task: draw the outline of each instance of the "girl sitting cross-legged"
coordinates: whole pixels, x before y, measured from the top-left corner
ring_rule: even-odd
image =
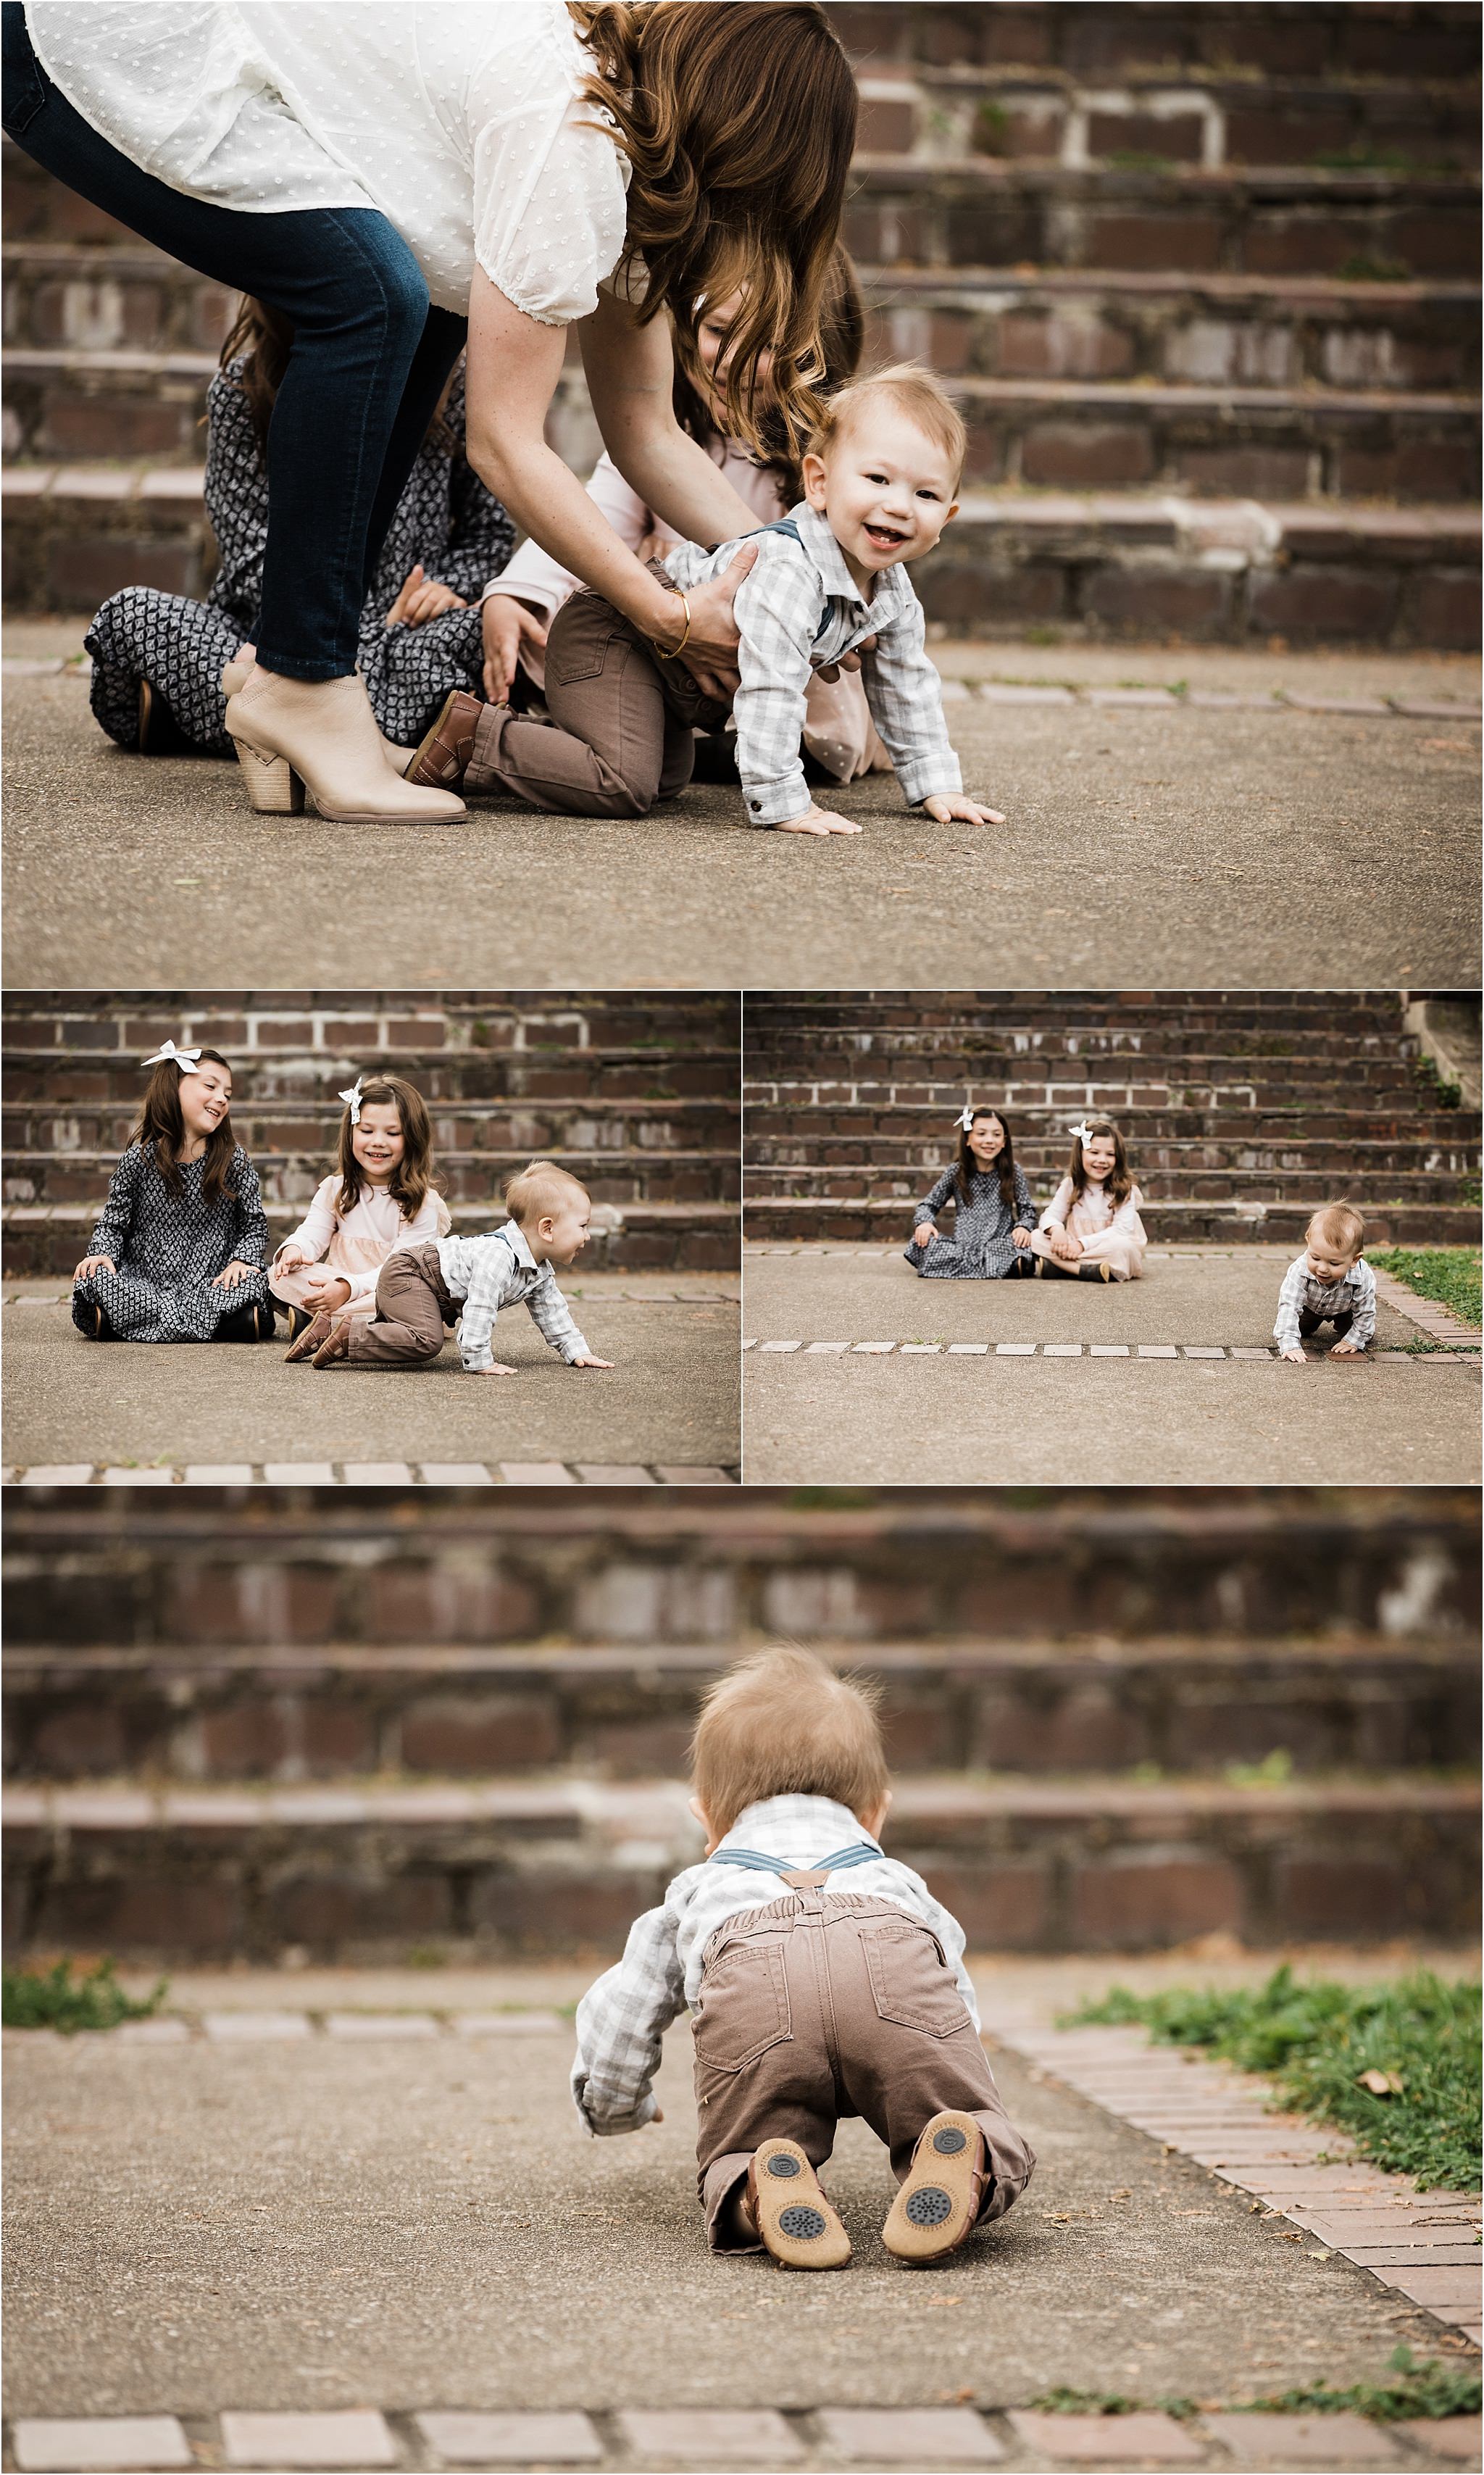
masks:
[[[1035,1274],[1106,1282],[1140,1278],[1147,1237],[1138,1212],[1142,1197],[1131,1175],[1122,1136],[1110,1119],[1097,1116],[1074,1127],[1070,1167],[1044,1212],[1033,1239]]]
[[[451,1219],[432,1183],[431,1128],[423,1095],[401,1076],[390,1074],[357,1082],[339,1095],[345,1103],[339,1132],[336,1170],[322,1182],[300,1227],[280,1245],[269,1269],[273,1293],[288,1310],[290,1335],[287,1361],[307,1362],[341,1320],[374,1316],[377,1275],[389,1257],[401,1247],[445,1238]]]
[[[231,1071],[219,1052],[207,1047],[179,1049],[168,1040],[146,1064],[154,1067],[128,1147],[118,1163],[86,1256],[75,1268],[72,1321],[87,1338],[158,1342],[270,1339],[275,1311],[261,1264],[268,1236],[257,1176],[231,1128]]]
[[[1025,1176],[1014,1163],[1010,1128],[1000,1112],[966,1105],[960,1117],[958,1158],[952,1166],[944,1170],[918,1210],[912,1237],[904,1252],[911,1265],[923,1277],[983,1279],[1032,1276],[1034,1264],[1031,1242],[1036,1213]],[[953,1238],[940,1236],[933,1217],[952,1196],[958,1206]]]

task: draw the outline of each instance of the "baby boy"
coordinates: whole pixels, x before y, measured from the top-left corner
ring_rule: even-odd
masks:
[[[963,796],[960,765],[947,735],[939,676],[926,654],[923,611],[905,570],[934,548],[953,515],[967,442],[962,421],[935,375],[911,363],[853,382],[830,399],[802,467],[805,496],[786,519],[745,537],[759,554],[735,594],[740,681],[731,704],[745,814],[750,824],[815,835],[858,833],[857,823],[816,804],[806,783],[801,748],[809,677],[859,652],[868,706],[909,802],[939,821],[1004,822],[999,814]],[[546,695],[553,727],[461,695],[451,699],[421,748],[408,778],[516,795],[566,814],[638,817],[691,780],[695,727],[719,728],[727,708],[705,699],[682,663],[658,650],[601,596],[572,595],[552,625],[546,655]],[[663,573],[680,593],[729,567],[742,541],[706,550],[684,542],[666,555]]]
[[[1281,1286],[1275,1334],[1281,1359],[1304,1363],[1303,1340],[1315,1335],[1323,1322],[1331,1320],[1336,1336],[1328,1355],[1345,1357],[1363,1354],[1375,1330],[1375,1278],[1361,1255],[1365,1225],[1362,1213],[1346,1203],[1324,1206],[1307,1223],[1305,1252],[1290,1265]]]
[[[599,2137],[636,2130],[661,2117],[651,2090],[666,2027],[689,2005],[693,2016],[699,2195],[714,2251],[766,2251],[791,2269],[842,2268],[852,2256],[849,2237],[817,2178],[842,2117],[861,2115],[886,2144],[899,2188],[881,2233],[886,2248],[909,2267],[936,2264],[1015,2201],[1034,2171],[1034,2152],[1007,2117],[983,2046],[961,1928],[910,1868],[884,1853],[877,1840],[891,1800],[875,1705],[868,1693],[801,1648],[773,1648],[741,1661],[709,1694],[694,1739],[693,1809],[706,1835],[706,1856],[671,1880],[663,1902],[632,1926],[622,1960],[592,1987],[579,2005],[572,2090],[583,2128]]]
[[[511,1376],[518,1370],[492,1359],[492,1328],[501,1307],[523,1302],[543,1336],[570,1366],[603,1369],[613,1364],[592,1355],[555,1281],[552,1265],[572,1263],[588,1240],[592,1199],[576,1179],[551,1162],[536,1161],[512,1178],[504,1190],[509,1222],[493,1232],[465,1238],[453,1236],[395,1251],[378,1273],[374,1319],[338,1322],[311,1361],[317,1369],[344,1362],[376,1367],[425,1364],[439,1356],[447,1328],[458,1321],[460,1353],[465,1372]]]

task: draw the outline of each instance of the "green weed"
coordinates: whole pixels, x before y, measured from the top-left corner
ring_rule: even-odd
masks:
[[[47,1970],[5,1965],[0,1989],[0,2013],[5,2028],[51,2028],[69,2035],[83,2030],[109,2030],[125,2021],[153,2017],[165,1998],[169,1982],[162,1976],[147,1998],[133,1999],[116,1981],[114,1961],[106,1957],[74,1977],[74,1961],[65,1957]]]
[[[1369,252],[1359,252],[1347,258],[1336,271],[1338,280],[1349,282],[1395,282],[1407,281],[1412,273],[1409,263],[1401,259]]]
[[[1480,2413],[1484,2392],[1478,2373],[1462,2365],[1443,2364],[1433,2358],[1419,2364],[1405,2344],[1399,2346],[1388,2361],[1396,2379],[1384,2385],[1361,2384],[1340,2390],[1323,2383],[1251,2401],[1251,2411],[1295,2413],[1355,2413],[1382,2422],[1420,2418],[1434,2419]]]
[[[1481,1249],[1476,1247],[1419,1248],[1393,1247],[1365,1250],[1373,1267],[1386,1271],[1417,1294],[1443,1305],[1462,1320],[1477,1327],[1484,1321],[1484,1285],[1481,1281]]]
[[[1480,2175],[1480,1989],[1477,1980],[1445,1981],[1426,1969],[1392,1983],[1355,1987],[1326,1980],[1299,1982],[1285,1964],[1260,1989],[1170,1989],[1145,1997],[1116,1986],[1100,2001],[1084,2004],[1061,2024],[1143,2024],[1156,2043],[1201,2047],[1273,2080],[1281,2104],[1350,2134],[1360,2153],[1387,2170],[1413,2173],[1420,2188],[1475,2188]]]

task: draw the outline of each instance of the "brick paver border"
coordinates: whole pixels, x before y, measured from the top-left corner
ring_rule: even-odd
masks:
[[[741,1483],[740,1466],[539,1463],[426,1462],[360,1464],[353,1462],[166,1465],[148,1467],[99,1464],[41,1465],[13,1464],[0,1468],[0,1484],[144,1486],[197,1485],[353,1486],[386,1485],[722,1485]]]
[[[1277,1361],[1277,1345],[1092,1342],[1085,1340],[918,1342],[871,1339],[762,1339],[750,1336],[742,1338],[742,1350],[762,1356],[797,1354],[840,1359],[855,1355],[957,1359],[980,1357],[1093,1360],[1134,1360],[1146,1361]],[[1481,1336],[1457,1327],[1449,1347],[1373,1349],[1365,1354],[1364,1363],[1398,1362],[1420,1365],[1480,1365]],[[1322,1361],[1328,1354],[1327,1346],[1308,1350],[1311,1360]],[[1341,1371],[1350,1371],[1353,1361],[1344,1359]]]

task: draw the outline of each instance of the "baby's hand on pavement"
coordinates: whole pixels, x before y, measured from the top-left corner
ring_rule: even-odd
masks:
[[[813,804],[802,816],[782,821],[776,830],[820,836],[859,834],[862,829],[859,824],[835,812],[827,811]]]
[[[481,1369],[473,1369],[465,1370],[480,1375],[506,1376],[514,1376],[518,1371],[515,1367],[499,1362],[492,1362],[488,1367]]]
[[[923,810],[939,822],[961,821],[973,823],[1002,825],[1006,822],[1005,815],[961,795],[935,795],[922,801]]]
[[[1280,1351],[1281,1360],[1288,1362],[1306,1363],[1305,1352],[1301,1347]]]
[[[578,1368],[604,1369],[612,1369],[617,1362],[605,1360],[597,1357],[589,1355],[576,1358],[568,1362],[572,1366]]]
[[[1328,1354],[1332,1357],[1358,1357],[1364,1355],[1364,1350],[1350,1341],[1342,1339],[1333,1344]]]

